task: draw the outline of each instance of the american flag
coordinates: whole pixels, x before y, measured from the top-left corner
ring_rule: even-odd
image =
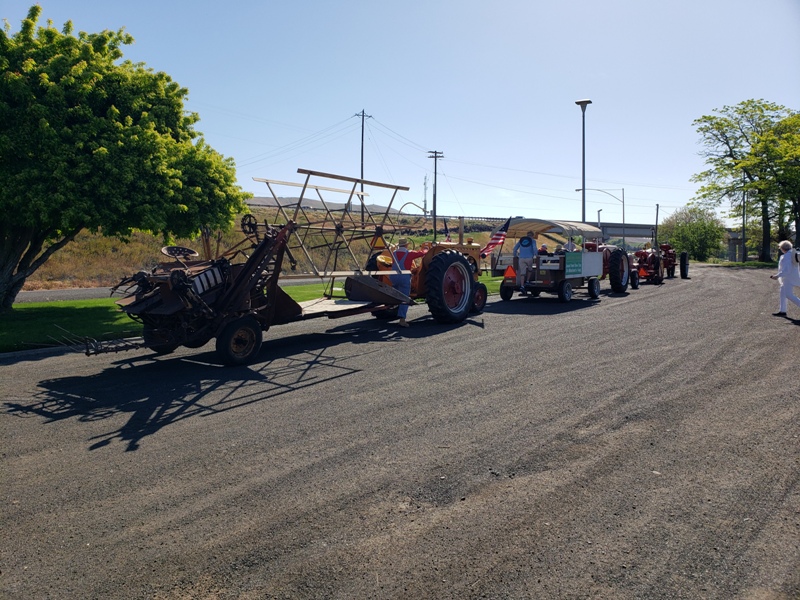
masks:
[[[488,255],[494,248],[502,244],[506,237],[510,224],[510,217],[492,236],[487,245],[481,251],[481,256],[484,257]]]
[[[447,242],[451,242],[451,236],[447,225],[447,221],[445,219],[444,222],[444,227],[445,241]]]

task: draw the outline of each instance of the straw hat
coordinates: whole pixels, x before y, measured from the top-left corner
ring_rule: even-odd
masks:
[[[405,238],[400,238],[398,241],[398,246],[407,246],[408,242],[409,241]]]

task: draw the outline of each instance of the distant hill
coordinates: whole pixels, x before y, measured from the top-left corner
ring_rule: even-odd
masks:
[[[254,197],[247,201],[249,206],[258,207],[274,207],[278,205],[273,197]],[[323,202],[317,200],[303,198],[302,207],[314,210],[324,210]],[[386,206],[371,204],[364,205],[371,214],[383,214],[386,210]],[[293,205],[297,203],[299,197],[280,197],[278,198],[282,205]],[[345,203],[327,202],[326,200],[325,205],[331,210],[341,210],[345,207]],[[353,205],[353,210],[360,211],[360,203],[354,200]],[[393,207],[389,212],[396,215],[400,212]],[[407,214],[415,214],[413,213],[404,213]]]

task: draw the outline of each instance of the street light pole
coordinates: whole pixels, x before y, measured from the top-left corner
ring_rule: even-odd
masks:
[[[582,197],[582,222],[586,222],[586,212],[585,189],[586,178],[585,177],[585,114],[586,106],[592,102],[588,99],[585,99],[574,102],[581,107],[582,115],[582,183],[581,188],[583,192]]]
[[[583,191],[585,195],[585,191],[598,191],[606,194],[610,196],[618,201],[621,201],[622,205],[622,228],[623,246],[626,246],[626,240],[625,217],[625,203],[624,188],[621,188],[622,196],[621,200],[619,198],[607,191],[602,189],[590,188],[586,189],[578,188],[574,191]]]
[[[601,225],[600,214],[601,213],[603,209],[598,209],[597,213],[597,217],[598,229],[601,229]]]

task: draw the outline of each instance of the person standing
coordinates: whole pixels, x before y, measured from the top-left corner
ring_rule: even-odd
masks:
[[[779,248],[783,254],[780,257],[778,265],[778,272],[770,277],[779,281],[780,285],[780,298],[779,311],[772,316],[787,317],[787,300],[791,300],[794,304],[800,307],[800,299],[794,293],[794,287],[800,287],[800,255],[793,250],[792,242],[785,240],[779,243]]]
[[[396,270],[410,270],[412,264],[415,259],[424,255],[426,251],[409,251],[407,246],[408,242],[406,238],[399,238],[397,247],[393,252],[395,263],[392,267]],[[389,278],[394,288],[407,296],[410,296],[411,290],[411,275],[399,273],[389,276]],[[402,327],[410,326],[406,320],[409,304],[399,304],[397,313],[399,318],[398,325]]]
[[[564,245],[563,249],[568,252],[572,252],[576,251],[577,247],[574,241],[573,237],[570,237],[568,242]]]
[[[517,279],[517,286],[525,296],[524,282],[527,276],[527,270],[533,267],[535,259],[538,255],[538,250],[536,246],[536,241],[532,231],[528,231],[526,235],[518,240],[514,246],[511,254],[518,259],[518,268],[516,273]]]

